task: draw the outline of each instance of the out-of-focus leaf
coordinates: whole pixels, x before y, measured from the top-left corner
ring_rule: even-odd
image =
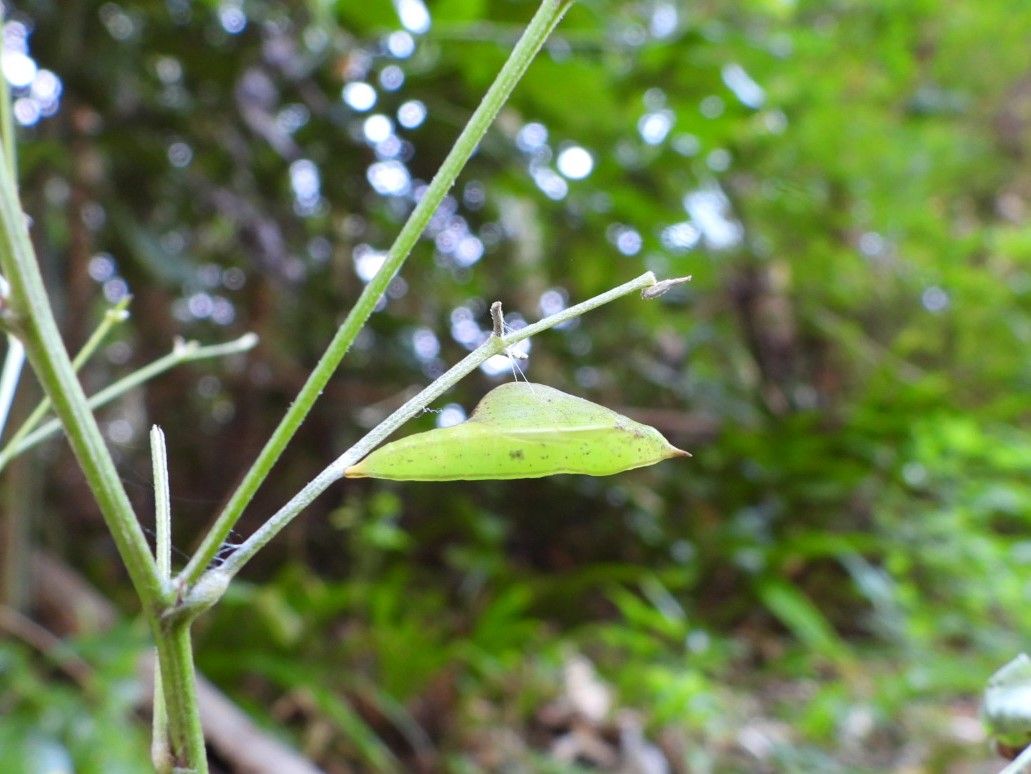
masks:
[[[779,579],[767,578],[760,581],[758,585],[758,593],[765,606],[806,646],[816,653],[838,661],[847,655],[847,648],[812,601],[793,586]]]
[[[76,770],[71,756],[66,748],[55,739],[44,736],[38,733],[23,729],[24,736],[4,739],[5,734],[0,734],[0,770],[7,772],[24,772],[28,774],[73,774]]]
[[[373,32],[378,32],[397,28],[398,24],[397,14],[392,3],[388,2],[356,3],[351,0],[336,0],[335,10],[340,20],[351,34],[367,34]]]
[[[431,6],[434,23],[469,22],[484,18],[486,7],[486,0],[435,0]]]

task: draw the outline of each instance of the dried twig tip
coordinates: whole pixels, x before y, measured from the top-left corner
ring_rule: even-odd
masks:
[[[652,299],[663,295],[673,287],[691,281],[693,276],[689,275],[684,277],[669,279],[656,282],[655,284],[642,290],[640,295],[645,299]]]
[[[504,334],[504,320],[502,308],[502,302],[496,301],[490,305],[490,313],[493,323],[493,335],[500,339]]]

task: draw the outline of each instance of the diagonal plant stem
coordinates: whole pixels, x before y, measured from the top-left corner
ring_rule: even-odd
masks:
[[[469,120],[388,252],[381,268],[364,289],[285,415],[232,495],[180,576],[181,585],[188,587],[197,581],[216,555],[245,509],[299,427],[409,254],[428,223],[498,113],[552,30],[556,27],[573,0],[544,0],[478,107]]]
[[[220,357],[247,351],[257,343],[258,339],[254,333],[247,333],[237,339],[219,344],[202,346],[196,341],[177,341],[170,353],[135,371],[89,397],[87,404],[90,409],[95,409],[108,403],[145,382],[176,366],[187,362]],[[6,466],[12,458],[60,432],[63,424],[58,420],[54,419],[45,423],[35,430],[20,437],[16,435],[0,452],[0,471]]]
[[[502,337],[491,335],[485,342],[391,414],[316,476],[236,550],[222,565],[207,572],[186,597],[181,607],[171,613],[175,616],[194,617],[215,603],[230,581],[250,559],[331,484],[343,477],[344,470],[364,457],[406,422],[420,413],[424,408],[493,355],[501,354],[514,344],[635,291],[656,286],[656,277],[651,271],[626,283]]]
[[[17,181],[18,176],[15,132],[14,128],[13,113],[8,82],[5,76],[0,75],[0,144],[12,180]],[[2,30],[5,20],[3,10],[0,10],[0,30]]]
[[[127,306],[132,298],[128,296],[106,311],[101,322],[72,361],[73,368],[77,371],[85,364],[100,345],[114,326],[128,319]],[[8,450],[17,449],[24,439],[39,423],[46,415],[52,405],[48,397],[44,397],[5,445],[0,454],[0,471],[2,471],[17,452],[8,455]]]

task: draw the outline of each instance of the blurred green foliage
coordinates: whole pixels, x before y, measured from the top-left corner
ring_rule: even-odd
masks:
[[[4,717],[0,725],[0,763],[5,771],[101,774],[139,772],[149,759],[146,726],[136,720],[134,713],[139,691],[135,676],[135,656],[145,644],[140,634],[123,627],[100,638],[80,638],[63,653],[51,653],[50,663],[40,662],[39,655],[20,643],[0,642],[0,671]],[[89,670],[67,670],[80,678],[78,685],[55,670],[55,666],[73,659],[89,664]]]
[[[1029,641],[1031,470],[1031,168],[1030,6],[1020,2],[697,2],[582,0],[515,95],[240,529],[247,532],[388,409],[465,352],[464,342],[489,328],[488,303],[501,298],[511,321],[593,294],[648,269],[695,279],[658,302],[621,301],[534,341],[528,376],[654,424],[695,459],[611,478],[451,485],[350,483],[322,498],[207,619],[198,635],[200,667],[266,723],[286,729],[320,762],[351,760],[373,769],[427,760],[460,771],[485,766],[478,741],[506,727],[528,743],[494,748],[542,771],[539,708],[552,699],[570,653],[585,653],[671,757],[699,769],[755,770],[757,754],[774,770],[883,770],[907,759],[934,771],[984,757],[975,708],[986,678]],[[533,8],[516,0],[446,0],[430,3],[428,31],[387,2],[29,2],[15,8],[33,58],[61,78],[60,107],[23,130],[22,180],[39,250],[73,345],[109,297],[132,291],[134,326],[83,378],[94,386],[166,349],[174,334],[213,340],[256,329],[263,345],[248,361],[174,374],[104,416],[142,513],[149,512],[145,426],[156,421],[169,432],[176,544],[186,550],[276,422],[409,208],[413,191],[432,174]],[[52,448],[46,461],[59,486],[39,494],[40,534],[128,606],[109,544],[66,450]],[[35,725],[40,706],[71,707],[85,701],[39,671],[28,652],[4,646],[5,737]],[[467,408],[510,371],[472,377],[447,399]],[[562,175],[560,156],[575,145],[594,160],[588,176]],[[100,734],[121,705],[110,697],[83,707]],[[375,105],[341,99],[342,88],[360,82],[375,91]],[[39,743],[87,755],[57,731]]]

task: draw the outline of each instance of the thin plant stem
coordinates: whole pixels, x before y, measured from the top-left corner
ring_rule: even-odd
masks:
[[[3,368],[0,374],[0,437],[5,429],[9,413],[14,400],[20,375],[25,361],[25,353],[23,345],[15,336],[7,334],[7,348]],[[6,76],[0,73],[0,142],[11,179],[17,182],[17,162],[14,127],[9,87]],[[4,20],[4,13],[0,10],[0,31],[2,31]]]
[[[116,325],[128,319],[127,305],[131,299],[127,297],[106,311],[100,323],[72,361],[72,365],[76,372],[85,364]],[[48,397],[44,397],[7,442],[3,451],[0,451],[0,472],[13,456],[3,454],[8,449],[15,449],[46,415],[52,405]]]
[[[7,348],[2,369],[0,373],[0,436],[3,433],[16,395],[18,384],[25,360],[25,350],[20,340],[12,334],[7,334]]]
[[[465,127],[390,248],[381,268],[366,286],[283,418],[230,498],[183,571],[181,578],[185,585],[193,585],[212,561],[258,489],[307,415],[411,251],[435,212],[538,51],[571,4],[573,0],[544,0],[494,81]]]
[[[88,398],[87,404],[90,409],[95,409],[108,403],[145,382],[178,365],[188,362],[225,356],[247,351],[257,343],[257,336],[251,332],[235,340],[219,344],[203,346],[194,341],[176,343],[171,352],[115,382]],[[24,436],[15,444],[13,439],[0,452],[0,471],[4,468],[12,458],[60,432],[62,423],[56,419],[46,422],[34,431]]]
[[[169,744],[168,727],[168,718],[161,674],[161,669],[157,658],[155,658],[154,671],[154,689],[152,719],[151,760],[157,774],[170,774],[172,767],[172,757]]]
[[[151,429],[150,437],[154,486],[155,512],[155,553],[158,574],[167,588],[170,582],[171,570],[171,519],[167,455],[164,432],[155,424]],[[151,757],[156,771],[163,774],[171,770],[172,761],[168,735],[168,718],[159,658],[155,658],[152,724]]]
[[[344,471],[364,457],[400,427],[493,355],[501,354],[516,343],[635,291],[654,286],[657,280],[651,271],[628,282],[502,337],[492,335],[481,345],[400,407],[330,464],[306,485],[217,568],[209,570],[185,599],[181,610],[171,614],[193,617],[214,604],[229,582],[252,557],[331,484],[343,477]]]
[[[196,677],[189,624],[184,622],[169,626],[159,626],[160,633],[155,635],[158,656],[156,670],[160,672],[167,716],[168,739],[171,752],[173,771],[188,771],[197,774],[207,774],[208,768],[204,739],[196,697]]]
[[[155,549],[157,569],[160,576],[167,583],[171,576],[171,515],[167,456],[164,432],[155,424],[150,432],[155,503]]]

